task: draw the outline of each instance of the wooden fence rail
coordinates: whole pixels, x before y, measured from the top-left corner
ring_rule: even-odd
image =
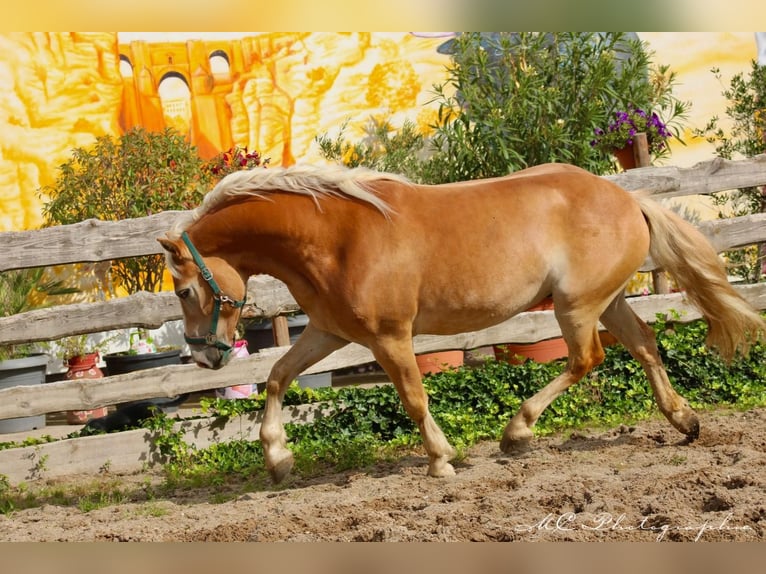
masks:
[[[166,367],[97,380],[53,383],[37,388],[28,387],[0,390],[0,419],[58,411],[85,409],[132,400],[204,390],[247,382],[261,382],[284,348],[262,352],[219,371],[203,370],[191,365]],[[180,212],[166,212],[144,218],[115,222],[87,221],[77,224],[31,231],[0,233],[0,270],[106,260],[157,253],[161,249],[155,239],[173,226]],[[180,306],[172,293],[138,294],[103,302],[56,306],[0,319],[0,344],[54,340],[65,336],[131,327],[155,328],[167,322],[181,318]],[[639,168],[607,178],[628,189],[647,189],[658,199],[723,191],[735,188],[762,185],[766,180],[766,155],[742,161],[711,160],[690,168],[660,167]],[[532,342],[561,334],[550,312],[524,314],[484,331],[451,337],[416,337],[416,352],[458,348],[472,348],[497,342]],[[719,251],[766,241],[766,213],[733,219],[706,222],[700,227]],[[269,277],[257,276],[249,280],[246,316],[271,318],[298,308],[283,284]],[[687,320],[695,318],[697,313],[686,307],[682,296],[677,294],[635,298],[630,301],[645,320],[653,321],[656,314],[670,309],[687,310]],[[370,351],[356,345],[349,345],[313,367],[309,372],[321,372],[373,361]],[[742,287],[743,294],[759,309],[766,309],[766,285]]]
[[[248,358],[233,361],[223,369],[217,370],[202,369],[193,364],[169,366],[91,380],[66,381],[28,387],[18,387],[0,390],[0,419],[21,416],[30,416],[63,410],[93,409],[101,406],[153,397],[172,397],[185,392],[193,392],[233,385],[264,382],[273,364],[287,351],[288,346],[261,350]],[[521,314],[488,329],[451,336],[420,335],[414,338],[415,353],[421,353],[451,349],[471,349],[495,343],[512,342],[532,342],[560,336],[560,329],[551,310]],[[680,323],[700,319],[698,311],[687,304],[682,293],[628,298],[634,311],[647,322],[654,322],[658,313],[667,313],[670,308],[681,314]],[[307,374],[330,371],[374,361],[371,351],[359,345],[350,344],[309,368]],[[756,308],[766,309],[766,284],[739,286],[738,291]]]

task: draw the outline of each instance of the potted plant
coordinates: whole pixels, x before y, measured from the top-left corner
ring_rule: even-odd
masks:
[[[102,354],[114,337],[109,337],[97,342],[92,335],[82,334],[75,336],[67,337],[58,341],[58,356],[62,358],[67,369],[65,376],[65,380],[102,379],[104,374],[99,365]],[[84,424],[94,418],[99,418],[107,415],[108,411],[107,406],[93,409],[66,411],[67,424]]]
[[[666,157],[669,153],[667,142],[670,137],[675,137],[668,126],[655,111],[647,111],[638,107],[631,107],[624,111],[618,111],[614,113],[614,120],[604,128],[596,128],[594,132],[595,136],[590,145],[596,149],[613,154],[624,171],[636,167],[633,148],[636,136],[641,133],[646,134],[649,154],[656,159]]]
[[[70,293],[75,290],[62,287],[61,281],[46,281],[44,268],[33,268],[29,269],[13,270],[0,273],[0,316],[4,317],[24,312],[42,306],[46,295]],[[40,346],[27,343],[0,345],[0,389],[41,384],[45,382],[49,355],[41,352]],[[44,427],[46,423],[45,415],[32,416],[0,420],[0,433],[20,432]]]

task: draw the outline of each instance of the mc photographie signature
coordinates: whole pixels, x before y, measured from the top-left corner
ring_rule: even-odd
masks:
[[[732,513],[728,514],[720,520],[714,521],[706,521],[695,524],[684,524],[674,525],[669,522],[660,522],[657,516],[645,516],[638,519],[630,519],[625,513],[615,516],[610,513],[603,513],[595,515],[581,516],[574,512],[568,512],[560,514],[550,513],[541,520],[533,524],[516,526],[514,531],[532,533],[539,537],[546,532],[563,532],[580,530],[585,531],[609,532],[628,531],[644,531],[654,533],[656,541],[662,541],[668,533],[672,531],[694,533],[693,542],[700,541],[706,532],[721,531],[750,530],[750,526],[737,526],[731,524]]]

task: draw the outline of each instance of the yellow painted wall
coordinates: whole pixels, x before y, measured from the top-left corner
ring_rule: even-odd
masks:
[[[392,115],[395,124],[407,117],[426,125],[433,110],[424,108],[434,84],[443,81],[446,57],[435,52],[444,39],[406,33],[257,33],[234,40],[242,60],[231,70],[237,73],[220,105],[232,143],[259,151],[276,164],[320,160],[312,139],[317,135],[337,128],[346,118],[359,127],[372,115]],[[115,33],[40,33],[0,33],[0,231],[28,229],[41,225],[41,203],[36,190],[55,181],[56,167],[68,159],[72,147],[89,145],[100,134],[119,134],[123,128],[124,82],[119,70],[120,48],[125,45]],[[713,114],[724,114],[722,87],[709,71],[712,66],[720,67],[725,81],[738,71],[747,71],[756,53],[754,33],[646,33],[639,34],[656,52],[656,62],[669,64],[679,75],[678,97],[693,101],[691,127],[702,127]],[[707,143],[690,140],[688,147],[674,146],[670,163],[687,166],[711,157],[713,149]],[[201,86],[207,71],[196,69]],[[158,89],[150,80],[146,90]],[[211,103],[204,109],[219,109]]]

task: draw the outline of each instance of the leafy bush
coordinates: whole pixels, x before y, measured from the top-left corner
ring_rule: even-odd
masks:
[[[323,401],[335,409],[333,413],[308,424],[287,424],[286,428],[298,473],[313,474],[325,468],[362,468],[402,448],[408,449],[421,443],[419,432],[404,410],[393,386],[302,389],[294,384],[287,390],[286,401],[295,404]],[[498,440],[505,426],[523,402],[563,371],[565,360],[542,364],[529,361],[521,365],[489,360],[479,367],[465,367],[428,376],[424,380],[432,414],[449,439],[459,450],[483,440]],[[728,365],[716,354],[704,346],[707,328],[703,322],[679,323],[658,316],[655,329],[661,354],[672,384],[697,409],[728,405],[743,408],[766,404],[766,342],[755,343],[748,358],[740,357]],[[602,426],[633,422],[659,413],[643,369],[621,345],[607,347],[604,363],[558,398],[542,415],[535,428],[536,434],[543,435],[593,424]],[[263,406],[263,397],[242,401],[208,400],[205,406],[213,413],[230,416]],[[195,452],[186,471],[197,472],[200,464],[213,463],[216,457],[237,458],[221,444],[214,456]],[[249,471],[261,464],[262,452],[255,447],[246,447],[255,449],[245,459],[252,462]],[[232,463],[223,461],[224,468],[233,468]]]
[[[261,165],[262,161],[258,153],[235,147],[207,161],[200,158],[196,148],[181,134],[170,127],[158,133],[136,127],[117,138],[107,135],[99,137],[93,146],[75,148],[70,159],[60,167],[56,183],[39,189],[44,201],[43,214],[47,225],[62,225],[75,223],[92,218],[103,220],[123,220],[143,217],[169,210],[187,210],[196,207],[216,181],[230,172]],[[162,282],[166,262],[162,254],[116,260],[111,267],[113,275],[126,292],[156,291]]]
[[[60,167],[55,185],[43,187],[40,192],[44,200],[43,214],[47,225],[73,224],[91,218],[103,220],[122,220],[142,217],[167,210],[182,210],[192,208],[202,199],[207,182],[202,171],[203,162],[196,151],[181,134],[169,128],[162,132],[152,132],[139,128],[134,128],[116,139],[109,135],[98,137],[93,147],[80,147],[72,150],[72,157]],[[164,268],[164,257],[159,254],[122,260],[112,265],[112,273],[127,292],[156,291],[162,281]]]
[[[732,123],[727,132],[720,124],[719,116],[714,116],[703,129],[694,130],[695,135],[703,137],[709,142],[715,144],[716,153],[722,158],[731,159],[740,156],[748,158],[760,154],[766,153],[766,111],[763,106],[766,99],[766,66],[762,66],[752,59],[749,75],[743,72],[733,75],[729,87],[724,89],[722,94],[727,100],[726,114]],[[731,192],[725,192],[712,195],[714,205],[719,206],[719,218],[742,216],[766,211],[766,200],[760,187],[750,187]],[[732,273],[750,284],[760,281],[766,272],[766,251],[763,246],[752,246],[744,249],[730,251],[725,253]],[[713,67],[712,72],[721,81],[720,70]]]
[[[434,87],[434,98],[428,105],[437,105],[437,119],[430,133],[419,133],[410,121],[397,131],[385,120],[371,120],[363,140],[356,143],[346,141],[342,130],[335,140],[324,134],[316,138],[325,159],[354,166],[359,165],[401,173],[421,183],[440,183],[504,175],[531,166],[549,162],[570,162],[598,174],[615,171],[614,160],[608,151],[591,145],[597,130],[605,128],[617,112],[637,108],[656,113],[674,137],[678,136],[690,105],[672,96],[676,75],[666,66],[655,66],[646,45],[621,33],[464,33],[452,40],[450,50],[452,61],[447,70],[447,82]],[[657,149],[658,157],[668,151]]]

